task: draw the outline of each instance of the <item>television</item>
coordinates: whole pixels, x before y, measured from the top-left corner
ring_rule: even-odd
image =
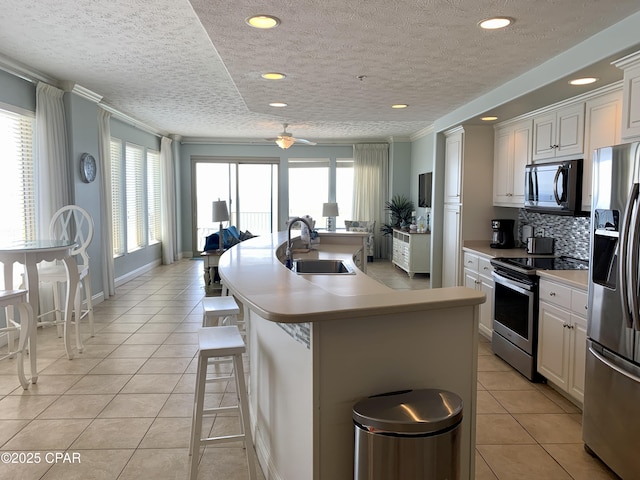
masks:
[[[431,208],[432,204],[432,172],[425,173],[419,174],[419,184],[418,207],[424,207]]]

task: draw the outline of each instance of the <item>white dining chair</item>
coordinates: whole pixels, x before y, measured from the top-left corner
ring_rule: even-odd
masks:
[[[4,311],[5,323],[6,327],[0,327],[0,334],[6,334],[7,338],[7,353],[0,355],[0,361],[9,358],[17,358],[17,372],[20,383],[25,390],[29,388],[29,381],[24,372],[24,355],[26,351],[31,329],[35,328],[33,324],[34,320],[33,312],[31,307],[27,300],[27,290],[0,290],[0,306]],[[34,383],[37,376],[35,359],[32,355],[31,372]],[[14,345],[13,333],[19,333],[18,344],[16,348]],[[14,316],[16,309],[19,313],[19,323]]]
[[[76,241],[76,245],[71,252],[78,266],[79,281],[74,298],[74,316],[76,343],[79,352],[84,351],[80,335],[80,321],[87,316],[89,323],[90,335],[94,337],[94,326],[89,259],[87,249],[92,240],[94,229],[94,221],[87,211],[76,205],[69,205],[61,208],[54,215],[50,224],[50,235],[52,239]],[[65,266],[61,263],[39,265],[38,274],[40,284],[51,284],[53,288],[53,309],[39,314],[37,326],[56,325],[58,329],[58,335],[61,336],[65,312],[61,306],[60,295],[60,285],[65,284],[67,279]],[[53,320],[44,320],[51,315],[55,316]]]

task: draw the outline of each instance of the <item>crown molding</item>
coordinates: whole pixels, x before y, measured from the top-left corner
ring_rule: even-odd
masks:
[[[112,114],[112,118],[116,118],[137,128],[146,132],[160,137],[164,136],[168,136],[168,132],[161,131],[146,124],[118,110],[107,104],[100,102],[99,105],[105,110]]]
[[[61,83],[58,80],[28,66],[10,58],[0,54],[0,69],[1,69],[13,75],[35,84],[42,82],[46,83],[59,88]]]
[[[65,91],[73,93],[92,102],[97,104],[100,103],[103,98],[103,96],[96,93],[76,83],[72,82],[62,82],[62,85]]]
[[[425,137],[434,133],[434,125],[432,124],[428,126],[409,136],[410,141],[415,141],[421,138]]]

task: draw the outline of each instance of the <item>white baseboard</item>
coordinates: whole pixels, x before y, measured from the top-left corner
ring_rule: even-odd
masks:
[[[116,288],[137,277],[148,272],[157,267],[161,265],[161,261],[162,260],[158,259],[153,262],[143,266],[124,275],[115,279],[115,284]]]

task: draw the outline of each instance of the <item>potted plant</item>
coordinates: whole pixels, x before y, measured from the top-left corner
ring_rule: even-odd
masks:
[[[414,204],[412,200],[402,195],[394,195],[390,201],[385,202],[385,210],[390,211],[390,223],[382,225],[381,230],[384,235],[391,235],[394,228],[400,228],[407,227],[411,222],[412,213],[414,210]]]

